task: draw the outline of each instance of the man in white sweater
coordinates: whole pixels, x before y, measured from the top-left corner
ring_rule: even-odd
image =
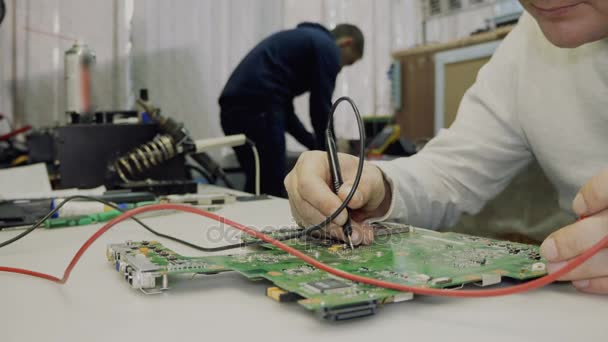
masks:
[[[549,262],[549,272],[553,272],[608,234],[608,86],[608,0],[520,0],[527,12],[479,74],[475,84],[469,89],[462,100],[456,120],[450,128],[443,130],[417,155],[392,161],[365,165],[361,183],[350,205],[356,223],[371,219],[398,221],[422,227],[433,228],[454,224],[462,212],[477,213],[487,201],[502,191],[514,176],[533,160],[537,160],[557,190],[561,207],[574,215],[587,218],[554,232],[541,244],[541,253]],[[326,155],[321,152],[309,152],[302,155],[293,171],[285,179],[293,215],[299,224],[307,225],[320,222],[337,208],[350,190],[358,160],[352,156],[340,155],[345,184],[337,196],[332,193]],[[579,291],[608,294],[608,248],[604,250],[561,279],[571,281]],[[355,224],[354,241],[368,244],[374,238],[369,226]],[[329,228],[331,235],[344,239],[340,227],[347,221],[344,211]]]

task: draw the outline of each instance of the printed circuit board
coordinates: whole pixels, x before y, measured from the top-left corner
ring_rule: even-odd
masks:
[[[538,246],[508,242],[454,233],[441,233],[404,225],[384,223],[375,225],[376,241],[370,246],[362,246],[352,250],[342,243],[308,237],[286,243],[325,263],[342,270],[360,275],[418,287],[443,288],[459,288],[470,283],[486,286],[500,283],[503,276],[521,281],[546,275],[546,263],[540,256]],[[324,318],[334,320],[343,320],[375,314],[378,305],[409,300],[413,298],[412,293],[400,292],[349,281],[329,275],[270,245],[263,245],[256,249],[244,254],[196,257],[189,257],[177,254],[156,241],[129,242],[109,245],[107,249],[107,258],[129,283],[132,288],[141,290],[145,293],[158,293],[168,288],[169,281],[178,274],[213,274],[230,271],[235,271],[250,279],[265,279],[274,285],[266,290],[269,297],[281,302],[294,301]],[[287,231],[280,231],[272,234],[279,236]]]

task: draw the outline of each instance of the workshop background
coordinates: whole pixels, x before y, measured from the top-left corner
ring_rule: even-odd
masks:
[[[63,53],[72,45],[73,39],[80,39],[94,49],[97,55],[94,91],[97,107],[106,109],[132,106],[138,88],[146,86],[155,103],[162,103],[163,111],[183,120],[195,137],[220,136],[217,98],[230,73],[251,47],[268,35],[278,30],[290,28],[303,21],[316,21],[330,27],[345,20],[361,27],[366,37],[365,58],[351,68],[346,68],[339,76],[334,96],[347,95],[355,97],[364,115],[391,115],[390,83],[386,73],[392,61],[391,52],[422,44],[422,12],[419,0],[312,0],[308,1],[288,0],[181,0],[177,1],[143,0],[84,1],[78,0],[7,0],[8,13],[0,33],[0,50],[7,51],[0,60],[0,112],[15,115],[17,122],[27,122],[33,125],[49,125],[63,120],[63,74],[56,72],[63,66]],[[495,9],[489,4],[449,17],[438,18],[427,23],[427,41],[442,42],[465,36],[485,24],[485,20]],[[337,115],[337,129],[343,134],[354,138],[356,134],[354,123],[347,115]],[[296,112],[305,123],[309,123],[306,95],[297,101]]]
[[[519,6],[516,0],[225,0],[185,0],[173,1],[151,0],[110,0],[106,1],[58,0],[6,0],[8,12],[0,32],[0,110],[16,123],[43,127],[64,123],[64,76],[62,71],[64,52],[78,39],[94,49],[97,56],[93,92],[97,110],[132,108],[140,88],[148,88],[152,102],[161,106],[164,113],[184,123],[195,139],[220,136],[218,97],[231,72],[249,49],[266,36],[281,29],[290,28],[303,21],[316,21],[330,27],[342,22],[350,22],[362,28],[366,41],[365,55],[362,61],[340,73],[333,98],[345,95],[353,97],[366,117],[392,116],[396,111],[392,83],[389,72],[399,52],[429,44],[444,43],[466,38],[474,31],[485,28],[495,29],[490,22],[504,11],[517,11]],[[475,219],[464,217],[466,229],[475,230],[481,225],[528,227],[539,227],[535,240],[566,219],[557,211],[555,196],[539,168],[533,165],[527,173],[516,180],[510,189]],[[336,120],[337,136],[352,140],[357,137],[356,124],[351,116],[338,113]],[[296,100],[296,113],[310,130],[307,95]],[[304,150],[289,136],[288,149],[292,151]],[[225,148],[222,153],[210,152],[214,157],[222,158],[231,152]],[[544,207],[535,216],[529,212],[532,205]],[[7,127],[0,126],[0,134],[6,133]],[[533,192],[538,194],[535,198],[525,195]],[[539,191],[530,191],[530,186],[537,187]]]

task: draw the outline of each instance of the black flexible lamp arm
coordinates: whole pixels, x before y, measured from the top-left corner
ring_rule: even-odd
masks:
[[[0,26],[4,19],[6,12],[6,8],[4,0],[0,0]]]

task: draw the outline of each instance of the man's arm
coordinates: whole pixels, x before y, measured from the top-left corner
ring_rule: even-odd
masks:
[[[503,190],[517,173],[530,163],[533,157],[520,124],[519,113],[516,106],[517,100],[516,84],[518,61],[512,54],[523,46],[526,32],[519,27],[505,40],[488,64],[482,68],[475,83],[463,97],[456,120],[450,128],[442,131],[418,155],[389,162],[378,163],[392,187],[393,197],[390,211],[382,219],[402,221],[415,225],[431,228],[450,226],[456,222],[462,212],[474,214],[481,210],[484,204]]]
[[[310,150],[314,150],[317,149],[317,143],[314,134],[310,133],[304,126],[297,116],[294,111],[293,104],[290,104],[288,111],[285,115],[285,121],[286,131],[296,139],[299,143],[303,145]]]

